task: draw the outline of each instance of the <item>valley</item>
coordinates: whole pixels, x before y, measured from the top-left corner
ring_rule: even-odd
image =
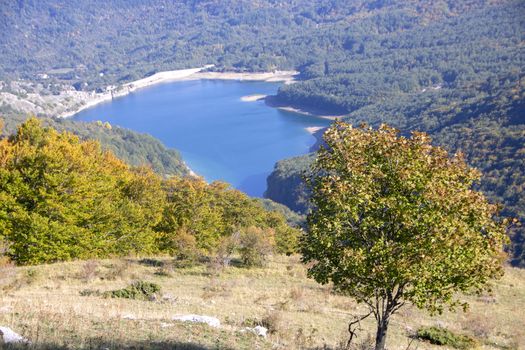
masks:
[[[187,80],[156,85],[82,111],[76,114],[72,119],[87,122],[102,121],[154,136],[160,140],[167,146],[179,150],[184,160],[193,171],[209,181],[222,180],[251,195],[261,197],[266,189],[266,179],[274,167],[275,162],[283,158],[307,153],[316,140],[307,128],[328,127],[330,120],[280,110],[267,106],[263,100],[245,101],[246,96],[275,94],[281,83],[272,81],[276,79],[286,79],[284,75],[229,75],[233,80],[224,79],[224,75],[209,75],[200,72],[198,76],[189,76]],[[256,77],[262,77],[263,81],[257,82]]]
[[[0,1],[0,318],[0,349],[168,349],[445,350],[524,350],[525,259],[525,2],[518,0],[254,0],[78,0]]]

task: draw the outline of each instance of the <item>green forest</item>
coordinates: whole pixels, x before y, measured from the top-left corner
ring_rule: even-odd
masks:
[[[45,118],[40,118],[44,124],[61,131],[68,131],[73,133],[85,140],[91,139],[96,140],[101,144],[104,149],[112,151],[116,156],[131,165],[136,166],[146,165],[151,167],[156,172],[165,177],[174,175],[181,176],[189,174],[189,170],[182,160],[180,153],[176,150],[166,148],[160,141],[149,135],[135,132],[131,130],[115,126],[100,122],[90,123],[60,118]],[[25,121],[29,117],[13,111],[4,115],[0,114],[0,118],[3,118],[3,129],[0,133],[0,135],[9,135],[15,133],[18,125]]]
[[[238,250],[253,254],[254,247],[265,246],[280,253],[295,252],[299,231],[288,225],[284,216],[276,211],[267,211],[260,202],[220,182],[209,184],[198,178],[176,176],[166,179],[156,174],[148,167],[132,167],[118,159],[112,152],[103,150],[97,141],[83,141],[68,131],[59,132],[49,127],[43,127],[40,120],[33,118],[20,125],[16,133],[0,140],[0,242],[8,257],[18,264],[36,264],[71,260],[165,253],[183,259],[213,255],[228,256]]]
[[[3,4],[0,9],[0,80],[7,81],[21,79],[36,81],[53,88],[54,84],[68,84],[78,89],[93,90],[138,79],[159,71],[215,64],[215,71],[271,71],[279,69],[297,69],[300,73],[297,83],[284,86],[267,102],[279,106],[290,106],[317,113],[339,115],[346,121],[356,124],[364,122],[376,127],[384,122],[406,133],[415,129],[429,133],[437,145],[442,145],[451,152],[462,151],[470,164],[480,169],[484,174],[479,187],[494,201],[503,203],[505,215],[525,218],[525,195],[524,152],[525,118],[523,111],[525,3],[516,0],[492,1],[353,0],[233,1],[220,0],[138,1],[32,1],[20,0]],[[161,174],[182,174],[187,171],[176,151],[166,152],[162,145],[149,137],[120,129],[66,122],[49,121],[56,129],[73,131],[83,138],[99,139],[102,145],[133,165],[148,164]],[[267,197],[299,210],[306,210],[308,197],[301,187],[302,170],[308,168],[308,158],[280,162],[268,180]],[[524,266],[525,233],[522,228],[513,232],[513,264]],[[12,133],[16,113],[7,106],[0,106],[8,128]],[[38,77],[45,73],[50,77],[44,80]]]
[[[525,168],[525,146],[524,94],[517,95],[515,90],[509,90],[498,95],[485,98],[463,106],[460,113],[455,110],[447,110],[433,113],[441,119],[455,119],[455,121],[430,134],[435,144],[441,145],[451,153],[461,151],[471,165],[479,169],[483,174],[480,182],[474,186],[480,189],[494,202],[503,204],[502,215],[520,218],[521,222],[525,217],[525,178],[522,173]],[[312,153],[311,155],[284,160],[277,163],[273,172],[269,177],[266,196],[299,212],[306,212],[309,207],[307,191],[302,178],[308,174],[310,165],[316,157]],[[511,234],[512,242],[512,264],[523,266],[525,259],[525,236],[522,227],[515,227]]]
[[[513,72],[518,76],[521,67],[519,51],[524,5],[518,1],[502,1],[495,4],[483,1],[408,1],[390,0],[376,1],[352,0],[310,1],[306,0],[282,1],[208,0],[150,1],[80,1],[73,3],[65,1],[32,1],[18,0],[1,6],[0,28],[5,35],[0,39],[0,78],[5,79],[36,79],[38,73],[47,73],[53,79],[74,83],[87,82],[87,89],[136,79],[164,70],[215,64],[217,70],[268,71],[276,69],[300,69],[303,79],[310,81],[284,89],[280,95],[286,102],[305,102],[293,93],[316,96],[324,105],[319,107],[315,99],[308,99],[316,107],[347,110],[360,105],[364,92],[374,99],[379,92],[384,98],[393,91],[414,92],[419,88],[442,83],[454,85],[473,80],[484,81],[491,76]]]

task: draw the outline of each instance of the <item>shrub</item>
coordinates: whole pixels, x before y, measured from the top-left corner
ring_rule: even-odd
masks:
[[[144,258],[138,261],[139,264],[151,267],[162,267],[164,266],[164,262],[160,260],[148,258]]]
[[[98,262],[94,260],[90,260],[86,262],[85,262],[82,267],[78,274],[78,278],[87,282],[93,280],[96,276],[98,272]]]
[[[262,319],[250,318],[245,319],[242,324],[243,326],[250,327],[261,326],[267,328],[269,333],[272,334],[277,333],[282,327],[282,322],[283,322],[281,313],[277,311],[271,311],[265,315]]]
[[[184,229],[179,230],[172,243],[175,254],[174,256],[177,261],[177,266],[181,267],[193,265],[198,259],[199,254],[199,250],[197,247],[197,242],[195,236],[194,236]]]
[[[280,313],[275,311],[269,313],[260,321],[259,325],[264,327],[267,328],[269,333],[272,334],[278,332],[282,325],[282,317]]]
[[[304,329],[301,327],[296,331],[295,335],[295,339],[294,342],[299,348],[304,349],[312,349],[314,345],[318,338],[318,331],[315,327],[310,327],[310,329]]]
[[[235,231],[231,236],[223,237],[221,240],[216,253],[216,261],[224,267],[229,265],[231,261],[231,257],[239,246],[240,242],[240,233]]]
[[[9,245],[7,241],[4,241],[0,236],[0,267],[11,265],[11,261],[9,257],[6,255],[8,251]]]
[[[267,211],[260,202],[237,190],[231,189],[228,184],[220,182],[208,184],[201,179],[181,178],[171,178],[163,183],[167,200],[163,210],[164,217],[157,226],[160,237],[161,250],[168,252],[178,253],[177,243],[182,237],[180,231],[184,231],[193,238],[196,247],[202,254],[213,255],[226,246],[221,247],[226,237],[233,237],[239,228],[256,227],[274,229],[275,243],[280,253],[292,253],[296,251],[299,231],[289,226],[281,213]]]
[[[433,344],[450,346],[457,349],[465,349],[465,350],[474,348],[477,344],[477,342],[469,336],[456,334],[445,328],[441,327],[422,327],[417,332],[417,337],[420,339],[425,340]]]
[[[170,267],[163,266],[156,269],[157,270],[153,273],[157,276],[164,277],[171,277],[172,275],[172,269],[168,268]]]
[[[101,296],[102,294],[99,290],[85,289],[81,291],[80,292],[80,296]]]
[[[126,276],[127,271],[130,266],[130,262],[127,260],[120,260],[107,266],[107,270],[108,269],[102,278],[107,280],[111,280],[122,279]]]
[[[13,264],[10,260],[5,254],[6,250],[7,252],[8,245],[0,240],[0,289],[6,287],[12,283],[16,276],[16,271]]]
[[[150,300],[154,298],[156,294],[160,292],[161,289],[160,286],[154,283],[142,281],[138,281],[125,288],[117,290],[104,292],[103,295],[104,297],[115,298],[122,298],[138,300]]]
[[[213,298],[217,296],[221,296],[226,297],[231,296],[232,288],[232,284],[221,281],[215,276],[213,276],[210,279],[209,284],[203,288],[202,299],[209,299]]]
[[[295,301],[299,301],[303,299],[304,297],[304,288],[295,287],[291,289],[290,294],[290,298],[294,300]]]
[[[281,229],[276,231],[275,240],[276,249],[279,254],[291,255],[298,252],[299,239],[301,230],[289,227],[282,227]]]
[[[248,267],[263,267],[266,263],[267,257],[272,251],[273,230],[269,229],[264,230],[254,227],[250,227],[241,234],[240,241],[240,247],[239,251],[241,256],[242,263]]]
[[[27,284],[29,285],[34,283],[37,279],[39,275],[39,274],[36,269],[30,268],[25,271],[25,277],[24,275]]]

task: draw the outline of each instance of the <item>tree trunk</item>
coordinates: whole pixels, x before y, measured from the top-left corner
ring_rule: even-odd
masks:
[[[376,338],[375,350],[385,350],[387,332],[388,328],[388,323],[389,321],[388,316],[384,318],[378,323]]]

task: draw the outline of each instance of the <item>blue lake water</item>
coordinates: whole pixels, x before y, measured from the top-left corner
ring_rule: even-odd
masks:
[[[329,125],[330,121],[282,111],[266,106],[264,101],[248,102],[241,101],[241,97],[256,94],[275,94],[279,87],[278,83],[207,80],[196,80],[161,84],[139,90],[131,94],[80,112],[74,118],[85,121],[101,120],[140,132],[148,133],[159,139],[168,147],[178,149],[189,167],[208,181],[221,180],[231,183],[235,187],[253,196],[261,196],[266,188],[266,178],[273,169],[275,162],[281,159],[306,153],[315,142],[315,138],[304,128]]]

